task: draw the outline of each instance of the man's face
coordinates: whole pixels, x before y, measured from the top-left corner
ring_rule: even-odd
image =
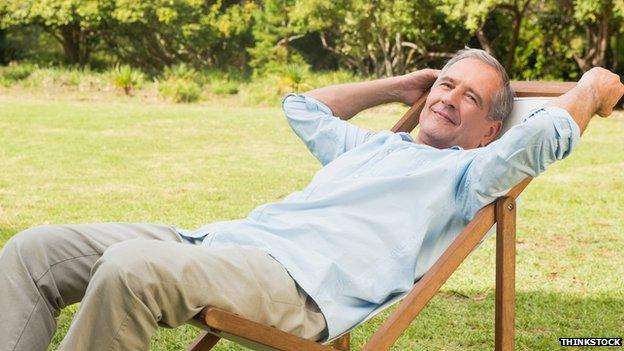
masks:
[[[492,121],[487,117],[494,96],[502,86],[502,80],[496,70],[489,65],[477,59],[467,58],[457,62],[439,77],[432,87],[420,116],[420,128],[416,141],[438,148],[448,148],[456,145],[466,149],[474,148],[486,145],[495,138],[502,125],[501,121]]]

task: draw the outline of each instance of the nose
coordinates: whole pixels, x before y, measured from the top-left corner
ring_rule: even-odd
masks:
[[[458,89],[451,89],[446,92],[442,97],[441,102],[448,107],[454,109],[458,107],[460,95]]]

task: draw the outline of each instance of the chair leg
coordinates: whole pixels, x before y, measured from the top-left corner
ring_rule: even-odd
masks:
[[[515,200],[510,197],[505,197],[498,200],[496,206],[497,237],[496,238],[496,301],[495,306],[496,310],[495,323],[495,351],[514,351],[514,346],[515,292],[515,259],[516,249],[515,245],[516,227],[516,211]]]
[[[220,337],[210,333],[203,331],[196,338],[187,348],[187,351],[207,351],[212,349],[217,343],[220,339]]]
[[[333,341],[332,345],[334,349],[341,351],[350,351],[350,334],[348,333]]]

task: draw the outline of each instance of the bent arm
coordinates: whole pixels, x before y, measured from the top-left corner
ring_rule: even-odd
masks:
[[[609,115],[624,92],[624,88],[618,76],[602,68],[594,68],[584,74],[575,87],[565,94],[552,100],[546,107],[536,110],[521,124],[513,127],[500,139],[477,151],[479,153],[467,167],[460,182],[457,195],[458,203],[466,219],[471,219],[480,208],[490,203],[528,176],[536,176],[545,170],[548,165],[569,155],[578,141],[581,131],[586,128],[592,116],[596,113],[605,117]]]
[[[334,85],[317,89],[304,93],[305,96],[311,97],[325,104],[333,111],[335,116],[343,120],[347,120],[364,110],[378,105],[395,102],[402,102],[409,105],[413,104],[419,97],[426,92],[436,79],[438,74],[438,70],[425,69],[404,75],[363,82]]]
[[[467,166],[464,171],[458,187],[456,201],[465,219],[471,220],[479,209],[507,193],[509,189],[527,177],[534,177],[546,170],[549,165],[568,156],[577,144],[580,137],[580,131],[577,124],[566,110],[553,106],[536,109],[520,124],[513,127],[498,140],[485,147],[475,150],[477,154]]]
[[[568,111],[581,130],[584,131],[593,115],[597,114],[603,117],[609,116],[612,112],[615,105],[624,93],[624,86],[620,81],[619,76],[605,69],[599,67],[595,67],[585,73],[581,78],[575,87],[566,93],[552,100],[547,106],[559,107]]]
[[[309,96],[293,94],[288,94],[283,101],[283,110],[290,126],[298,137],[302,140],[313,155],[324,165],[330,162],[345,152],[363,143],[375,133],[371,131],[354,125],[346,121],[336,118],[328,107],[321,102]]]
[[[402,95],[403,89],[400,77],[390,77],[371,81],[334,85],[317,89],[304,93],[304,95],[317,99],[327,105],[339,119],[347,120],[363,110],[382,104],[402,101]]]

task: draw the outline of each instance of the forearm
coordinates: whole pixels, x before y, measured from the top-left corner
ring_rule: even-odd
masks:
[[[547,106],[553,106],[562,108],[568,111],[581,130],[581,132],[584,131],[593,115],[595,114],[598,108],[598,103],[594,93],[590,88],[576,86],[576,87],[564,94],[554,99],[547,104]]]
[[[344,120],[348,120],[361,111],[382,104],[394,102],[405,102],[404,95],[406,91],[403,76],[392,77],[364,82],[353,83],[334,85],[317,89],[304,93],[305,95],[321,101],[331,109],[334,115]]]
[[[605,117],[609,116],[618,101],[624,93],[624,85],[622,84],[619,76],[605,69],[598,67],[594,67],[583,74],[583,75],[574,88],[565,94],[553,100],[549,105],[560,107],[567,110],[578,125],[582,132],[586,128],[592,116],[595,114]]]

